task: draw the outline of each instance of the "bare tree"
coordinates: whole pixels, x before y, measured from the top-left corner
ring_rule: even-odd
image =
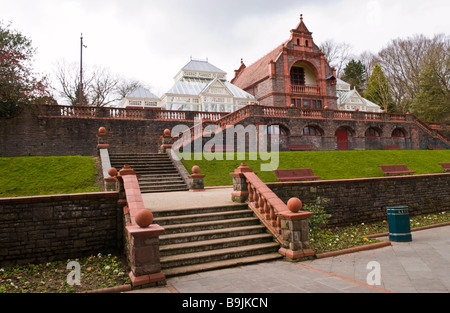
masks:
[[[93,73],[93,79],[90,85],[87,86],[88,90],[88,95],[90,99],[90,105],[99,107],[106,106],[112,103],[121,99],[120,95],[116,91],[117,85],[119,84],[119,80],[116,76],[112,75],[110,71],[106,69],[96,67]]]
[[[338,77],[342,77],[344,69],[347,64],[352,58],[352,48],[350,44],[346,43],[337,43],[332,39],[328,39],[319,46],[330,66],[335,67]]]
[[[62,60],[57,62],[54,73],[55,76],[59,85],[57,89],[60,97],[65,100],[72,105],[78,105],[79,101],[80,87],[80,73],[77,64],[73,63],[68,64],[66,61]],[[87,75],[87,73],[83,73],[83,90],[81,91],[83,98],[87,100],[86,97],[87,93],[87,88],[91,83],[93,79],[93,75]],[[87,104],[84,100],[83,103]]]
[[[87,67],[83,73],[83,89],[81,93],[84,97],[83,103],[86,105],[102,107],[116,103],[125,97],[130,92],[143,84],[136,80],[127,80],[118,75],[111,73],[107,68],[95,67],[92,69]],[[55,75],[59,86],[58,90],[61,98],[72,105],[78,105],[79,101],[80,74],[78,66],[76,63],[67,64],[65,61],[59,61],[56,65]]]
[[[118,84],[116,89],[118,94],[119,94],[122,99],[126,97],[129,93],[133,91],[139,87],[143,87],[143,83],[137,80],[130,79],[132,80],[121,79]]]
[[[375,64],[379,63],[379,59],[376,55],[369,51],[363,51],[357,58],[357,60],[361,61],[361,63],[365,66],[366,70],[366,81],[367,83],[369,79],[372,74]]]
[[[383,50],[379,52],[380,64],[390,84],[392,93],[398,112],[405,113],[409,111],[409,107],[419,91],[420,87],[420,78],[424,64],[436,55],[435,49],[439,50],[444,37],[443,35],[438,35],[431,39],[427,38],[423,35],[417,35],[404,39],[394,39]]]

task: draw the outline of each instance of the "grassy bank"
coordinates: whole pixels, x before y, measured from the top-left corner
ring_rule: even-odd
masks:
[[[406,164],[411,170],[415,170],[417,174],[442,173],[440,162],[450,162],[450,150],[398,150],[394,151],[300,151],[296,152],[292,151],[284,152],[279,152],[279,163],[278,168],[312,168],[315,174],[321,176],[321,180],[358,178],[369,177],[379,177],[384,175],[377,165],[386,164]],[[223,160],[208,160],[203,156],[199,154],[191,154],[191,160],[187,160],[185,155],[182,161],[188,171],[195,165],[200,166],[202,174],[206,174],[205,181],[206,186],[232,185],[232,179],[229,174],[243,162],[253,169],[264,182],[275,182],[277,180],[272,171],[261,171],[260,165],[270,163],[270,160],[265,161],[259,160],[249,160],[249,155],[245,154],[244,160],[238,160],[236,154],[231,160],[227,160],[225,154],[223,154]],[[203,159],[195,161],[194,157]]]
[[[100,187],[96,186],[97,173],[95,161],[93,157],[74,156],[66,156],[62,157],[22,157],[0,158],[0,197],[14,197],[59,194],[77,193],[86,192],[96,192],[101,191]]]

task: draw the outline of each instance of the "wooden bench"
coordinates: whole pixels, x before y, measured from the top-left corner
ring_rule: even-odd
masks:
[[[429,145],[428,148],[430,150],[444,150],[444,148],[442,146],[438,145]]]
[[[399,165],[379,165],[384,174],[390,175],[405,174],[412,174],[416,172],[417,171],[413,171],[409,170],[407,166],[403,164]]]
[[[320,176],[315,176],[313,173],[312,169],[308,168],[303,168],[305,169],[280,169],[274,170],[274,173],[277,179],[281,181],[306,180],[315,180],[320,178]]]
[[[400,146],[398,145],[385,145],[383,146],[384,150],[401,150]]]
[[[311,151],[315,149],[308,144],[289,144],[287,146],[290,151]]]
[[[234,152],[234,146],[232,145],[213,145],[211,148],[211,152]]]
[[[450,171],[450,163],[439,163],[442,167],[445,172]]]

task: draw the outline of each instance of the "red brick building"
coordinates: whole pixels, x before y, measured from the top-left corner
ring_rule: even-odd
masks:
[[[256,97],[261,105],[285,107],[292,106],[315,109],[321,109],[326,107],[337,110],[336,82],[335,71],[328,63],[319,47],[315,44],[311,33],[305,25],[301,15],[300,22],[296,28],[291,30],[291,34],[289,39],[248,67],[242,61],[239,69],[235,71],[235,76],[231,82]]]

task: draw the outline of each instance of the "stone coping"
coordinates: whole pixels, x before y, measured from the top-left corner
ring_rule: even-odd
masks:
[[[56,201],[79,200],[101,199],[104,198],[119,198],[119,193],[115,191],[112,192],[99,192],[89,193],[67,194],[43,195],[38,196],[20,197],[16,197],[0,198],[0,204],[12,204],[31,203],[52,202]]]
[[[423,174],[407,175],[393,176],[373,177],[363,178],[341,179],[326,180],[306,181],[301,181],[279,182],[267,182],[266,185],[269,186],[286,186],[304,184],[318,184],[316,185],[325,184],[337,184],[344,183],[361,182],[365,182],[385,180],[408,179],[433,178],[431,177],[445,177],[450,175],[450,173],[434,173],[430,174]]]

